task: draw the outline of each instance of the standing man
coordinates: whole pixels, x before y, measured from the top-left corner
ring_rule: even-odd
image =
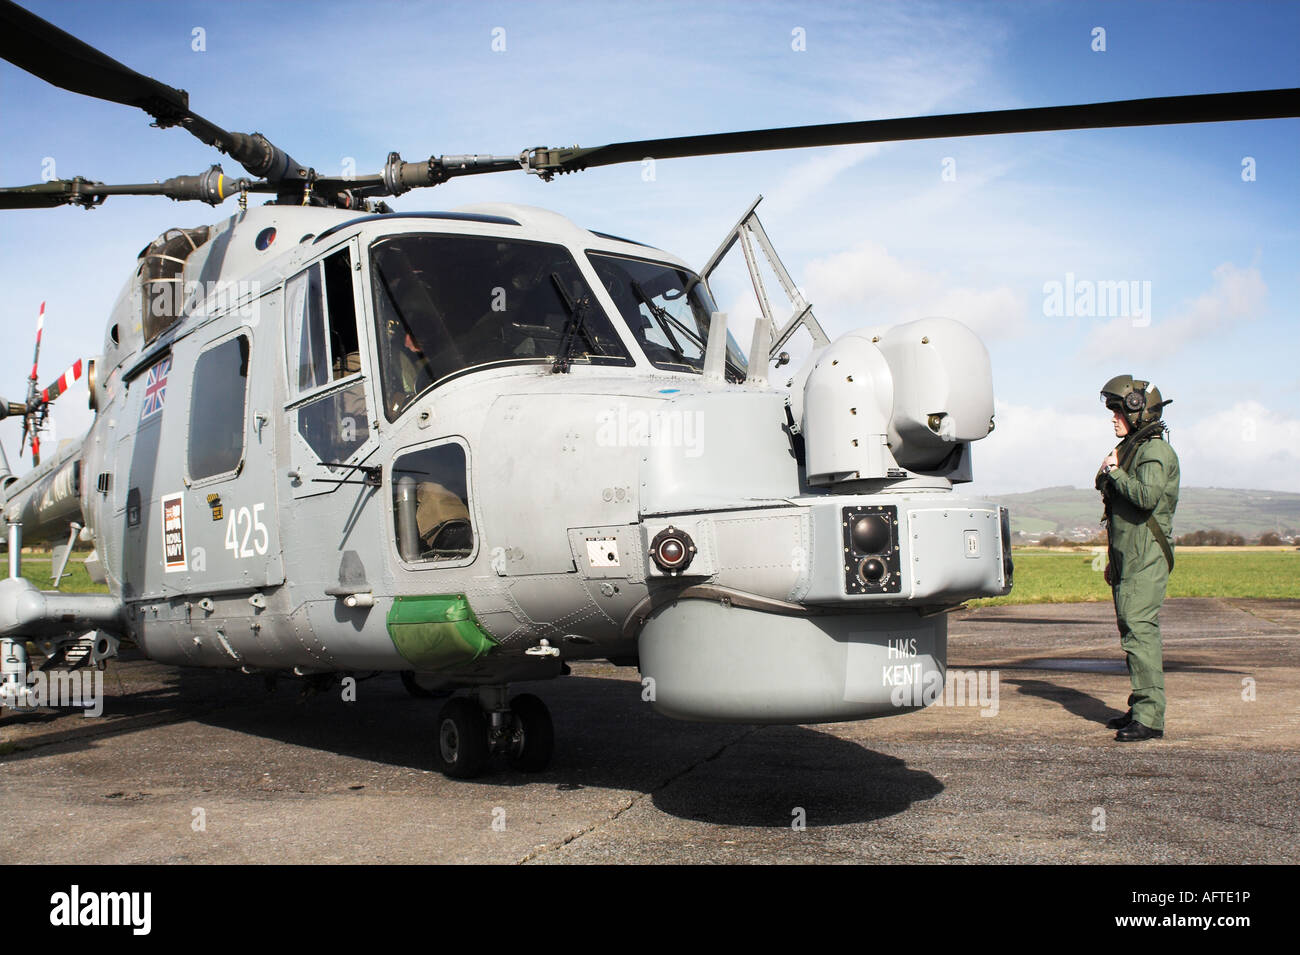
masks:
[[[1104,460],[1096,476],[1096,487],[1102,492],[1109,547],[1105,579],[1112,589],[1122,647],[1126,653],[1131,685],[1128,713],[1106,724],[1117,731],[1116,741],[1137,741],[1163,737],[1166,702],[1162,666],[1162,647],[1158,616],[1174,561],[1172,546],[1172,520],[1179,496],[1179,462],[1165,435],[1166,427],[1161,418],[1163,407],[1169,403],[1152,384],[1125,375],[1112,378],[1101,390],[1102,402],[1112,411],[1115,435],[1123,440]]]

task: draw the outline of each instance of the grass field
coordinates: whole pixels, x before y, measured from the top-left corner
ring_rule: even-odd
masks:
[[[1177,548],[1167,597],[1205,597],[1300,598],[1300,552],[1288,550],[1205,548]],[[971,601],[972,606],[1011,604],[1110,601],[1112,591],[1103,581],[1104,554],[1086,550],[1071,551],[1035,549],[1015,549],[1013,553],[1015,564],[1014,588],[1009,596]]]
[[[1232,597],[1300,599],[1300,551],[1256,548],[1178,548],[1168,591],[1168,597]],[[1105,557],[1088,550],[1026,548],[1014,550],[1015,587],[1009,596],[971,601],[972,606],[1011,604],[1110,601],[1110,590],[1101,577]],[[78,555],[71,561],[61,589],[66,592],[108,592],[106,587],[91,583]],[[23,575],[41,589],[51,588],[51,564],[48,557],[24,555]],[[0,558],[0,575],[8,575],[7,558]]]
[[[59,590],[70,593],[108,593],[108,587],[91,582],[82,562],[85,557],[84,553],[75,554],[68,564],[66,572]],[[40,589],[52,589],[52,563],[47,555],[34,555],[23,554],[22,575]],[[8,577],[8,558],[5,554],[0,560],[0,577]]]

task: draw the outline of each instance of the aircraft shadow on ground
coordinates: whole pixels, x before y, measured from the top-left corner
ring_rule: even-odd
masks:
[[[765,727],[739,741],[716,758],[698,765],[690,772],[654,792],[651,798],[656,808],[675,817],[710,823],[771,828],[789,828],[795,819],[802,819],[809,827],[867,822],[905,812],[915,802],[932,799],[945,788],[932,774],[907,767],[905,761],[830,734],[803,727]]]
[[[557,741],[552,767],[539,775],[514,772],[499,758],[480,779],[455,784],[508,789],[541,783],[563,790],[602,788],[647,793],[657,809],[682,819],[741,826],[789,828],[801,811],[809,826],[861,823],[899,813],[944,791],[943,785],[929,773],[909,768],[904,761],[816,729],[796,726],[753,727],[682,722],[659,716],[640,697],[640,682],[589,676],[512,687],[513,692],[535,692],[549,704],[555,724]],[[393,673],[358,682],[356,702],[343,702],[339,686],[304,698],[298,681],[282,681],[275,693],[267,693],[259,679],[224,671],[176,669],[172,686],[107,698],[105,712],[120,718],[103,732],[114,735],[151,729],[166,715],[271,741],[406,769],[434,771],[435,720],[443,701],[410,697]],[[44,755],[96,746],[103,734],[86,734],[79,718],[74,729],[24,740],[24,748],[5,759],[38,760]],[[247,758],[256,761],[255,742]]]

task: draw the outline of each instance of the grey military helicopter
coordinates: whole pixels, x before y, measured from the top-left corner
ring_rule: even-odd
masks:
[[[85,362],[94,420],[87,434],[18,478],[4,468],[1,494],[11,573],[0,585],[0,703],[24,704],[30,640],[54,666],[101,665],[127,640],[157,662],[324,680],[370,671],[404,671],[411,686],[454,691],[435,721],[434,759],[449,776],[474,777],[499,753],[521,772],[547,767],[555,736],[546,706],[531,693],[509,697],[509,684],[562,676],[574,660],[601,659],[640,666],[647,699],[671,718],[754,723],[816,723],[908,713],[934,697],[904,691],[943,683],[948,609],[1013,586],[1007,511],[953,491],[972,476],[971,445],[993,430],[992,374],[984,344],[959,322],[939,318],[857,330],[830,341],[781,263],[751,206],[701,272],[662,250],[587,229],[544,209],[490,203],[448,212],[391,212],[381,199],[462,176],[522,169],[542,180],[610,163],[811,146],[1048,130],[1260,119],[1300,116],[1300,90],[1285,89],[796,127],[406,162],[393,152],[381,172],[344,179],[320,175],[259,134],[230,133],[191,110],[187,94],[137,72],[6,0],[0,3],[0,56],[57,87],[145,110],[159,127],[179,126],[238,162],[248,175],[229,179],[221,166],[151,184],[108,185],[80,178],[0,190],[0,208],[94,207],[113,195],[157,195],[240,207],[216,224],[171,229],[146,245],[109,315],[101,354]],[[57,541],[63,567],[75,539],[94,543],[87,565],[109,594],[43,592],[19,575],[23,540]],[[730,335],[708,289],[712,268],[739,244],[763,308],[747,352]],[[760,282],[755,245],[767,257],[794,309],[779,322]],[[774,382],[788,340],[802,328],[814,342],[809,359]],[[32,429],[43,423],[49,400],[30,387],[27,402],[0,405]]]

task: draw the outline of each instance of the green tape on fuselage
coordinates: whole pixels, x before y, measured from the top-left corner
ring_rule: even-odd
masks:
[[[400,654],[419,670],[440,670],[472,662],[490,652],[496,643],[481,629],[464,594],[447,595],[395,597],[386,619],[389,634]]]

